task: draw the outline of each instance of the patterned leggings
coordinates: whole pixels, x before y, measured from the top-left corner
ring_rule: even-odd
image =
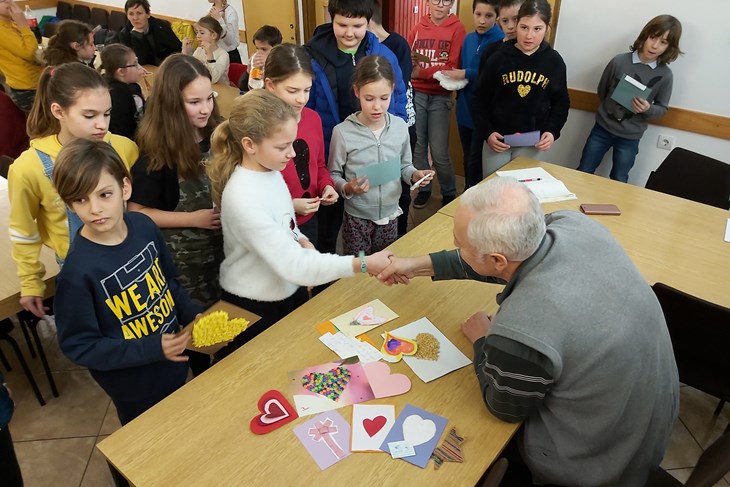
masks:
[[[345,212],[342,228],[343,246],[343,253],[346,255],[357,255],[360,250],[364,251],[366,256],[382,250],[396,240],[398,236],[397,229],[397,219],[393,219],[385,225],[377,225],[372,221],[353,216]]]

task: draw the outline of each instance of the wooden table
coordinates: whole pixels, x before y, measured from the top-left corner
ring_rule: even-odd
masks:
[[[483,402],[473,369],[470,365],[425,385],[403,362],[391,366],[393,372],[404,373],[412,379],[413,389],[405,395],[370,402],[395,405],[398,413],[409,403],[445,417],[466,437],[463,450],[466,461],[462,464],[447,463],[437,472],[431,464],[422,469],[383,454],[361,453],[355,454],[324,471],[320,470],[292,432],[293,427],[311,418],[299,419],[267,435],[257,436],[250,432],[248,423],[257,413],[257,400],[268,389],[279,389],[289,398],[287,372],[334,360],[334,354],[318,341],[313,326],[378,297],[401,316],[397,320],[374,330],[370,336],[380,342],[379,333],[411,322],[426,315],[466,355],[472,357],[472,346],[460,331],[460,324],[477,310],[496,311],[495,295],[501,286],[467,281],[433,282],[424,278],[416,279],[408,286],[385,287],[372,278],[362,276],[338,282],[264,333],[98,445],[102,453],[136,486],[184,485],[307,485],[330,486],[357,485],[474,485],[517,429],[517,425],[500,422],[488,412]],[[391,246],[398,254],[418,254],[452,247],[452,217],[436,214]],[[349,421],[352,409],[350,405],[338,411]]]
[[[592,216],[608,228],[625,249],[649,283],[662,282],[685,292],[730,308],[730,244],[723,240],[727,220],[730,216],[728,211],[692,201],[552,164],[525,158],[517,158],[501,169],[509,170],[541,166],[555,177],[563,181],[568,188],[577,195],[578,199],[544,204],[545,213],[565,209],[578,211],[581,203],[610,203],[618,205],[622,212],[621,216]],[[441,214],[453,216],[458,206],[458,199],[440,210]],[[600,256],[600,248],[595,251]]]
[[[240,90],[229,85],[216,83],[217,84],[213,84],[213,89],[218,95],[216,98],[216,103],[222,116],[228,118],[230,114],[231,106],[234,99],[240,95]],[[145,98],[148,98],[150,92],[153,84],[156,72],[159,70],[159,66],[149,65],[145,65],[144,68],[152,74],[144,76],[140,79],[139,83],[143,91]]]
[[[19,303],[20,293],[20,283],[16,271],[17,267],[11,255],[11,244],[8,231],[10,206],[6,179],[0,177],[0,227],[5,228],[0,238],[0,267],[3,273],[0,283],[0,320],[10,317],[23,310]],[[44,278],[46,285],[45,297],[53,296],[55,292],[55,277],[59,270],[58,266],[55,260],[55,254],[48,248],[44,246],[41,252],[41,259],[46,269],[46,274]]]

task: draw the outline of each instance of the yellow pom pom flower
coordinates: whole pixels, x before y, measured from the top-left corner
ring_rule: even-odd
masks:
[[[193,327],[192,342],[194,347],[205,347],[224,342],[230,341],[247,328],[250,322],[243,318],[239,318],[229,319],[228,313],[224,311],[215,311],[200,318]]]

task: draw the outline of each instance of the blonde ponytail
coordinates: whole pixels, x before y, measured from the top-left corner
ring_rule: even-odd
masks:
[[[242,162],[243,150],[240,141],[235,139],[230,129],[230,122],[227,120],[221,123],[214,131],[211,137],[211,153],[214,155],[207,165],[207,173],[210,181],[213,200],[217,207],[221,208],[221,197],[224,188],[231,176],[236,166]]]

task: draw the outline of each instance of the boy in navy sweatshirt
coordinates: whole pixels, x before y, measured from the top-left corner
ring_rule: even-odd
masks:
[[[104,142],[79,139],[65,146],[59,154],[54,169],[54,183],[61,198],[79,217],[83,224],[72,245],[56,283],[55,312],[60,348],[71,361],[88,368],[92,376],[114,401],[122,425],[126,424],[183,385],[187,375],[187,357],[182,354],[190,340],[189,332],[179,333],[180,327],[193,321],[200,309],[175,279],[176,271],[163,237],[152,220],[140,213],[123,211],[132,189],[129,172],[113,148]]]

